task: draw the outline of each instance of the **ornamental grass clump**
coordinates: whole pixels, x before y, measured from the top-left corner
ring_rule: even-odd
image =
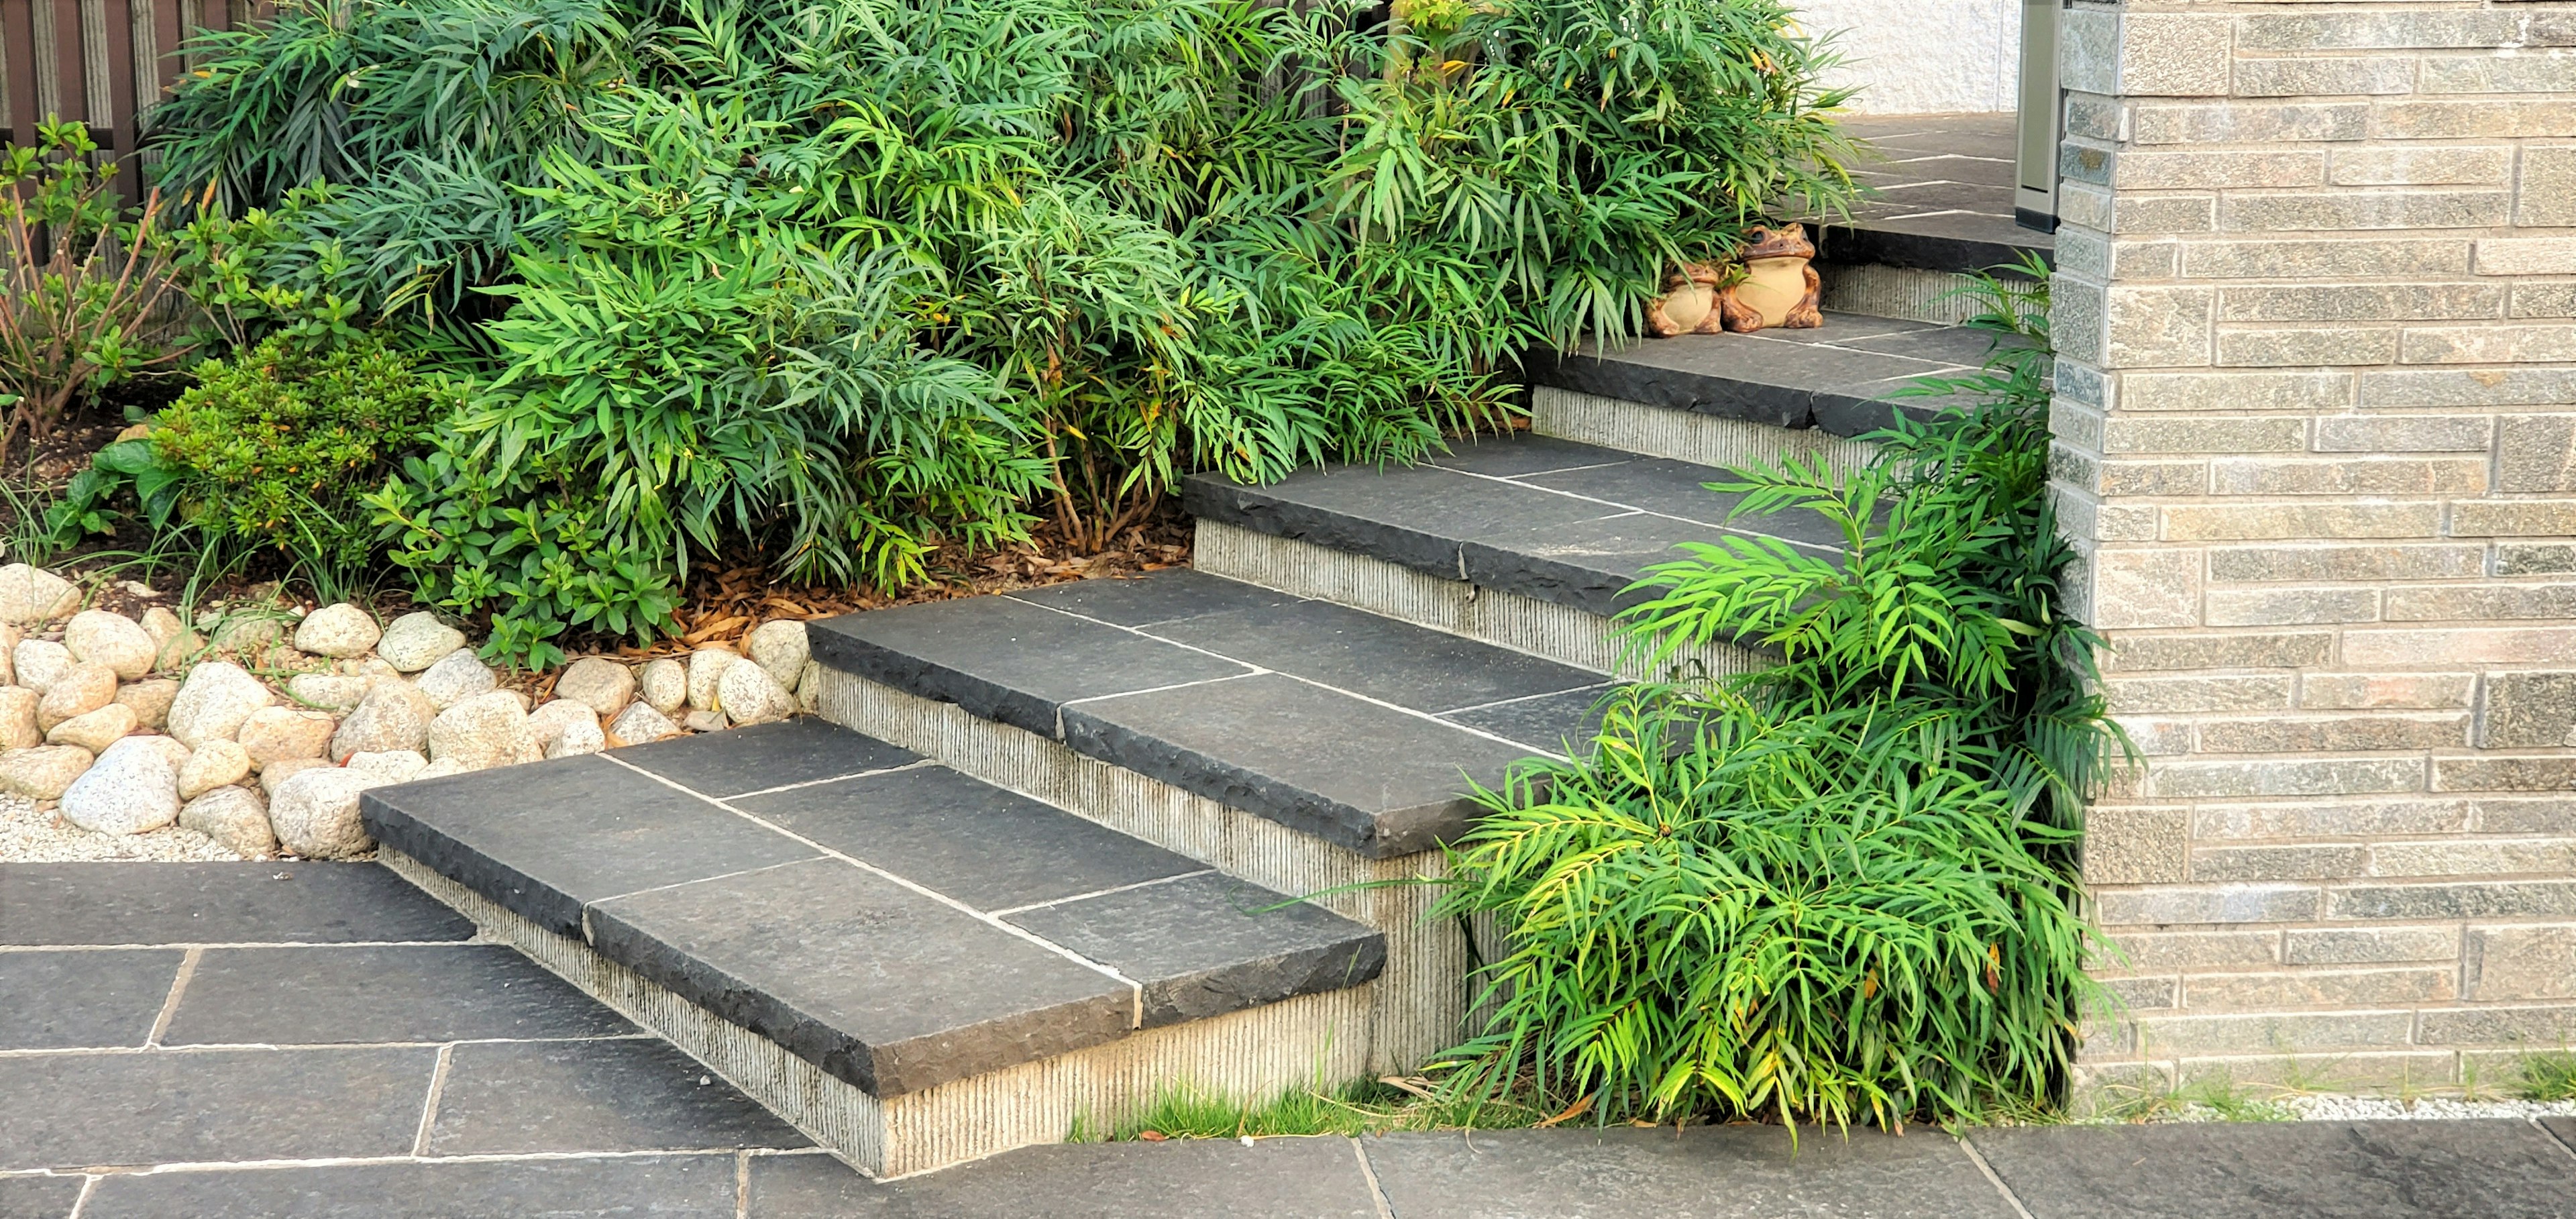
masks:
[[[2056,580],[2069,558],[2046,501],[2045,295],[1992,282],[1984,325],[2008,332],[1983,374],[1927,388],[1976,395],[1978,404],[1878,434],[1879,460],[1849,478],[1794,461],[1739,471],[1711,489],[1738,497],[1736,514],[1807,513],[1839,530],[1844,553],[1826,561],[1764,537],[1690,546],[1639,582],[1653,596],[1624,615],[1634,660],[1655,666],[1716,643],[1764,649],[1775,663],[1740,677],[1635,687],[1614,700],[1587,755],[1529,767],[1482,798],[1490,812],[1453,850],[1448,912],[1495,917],[1509,950],[1478,973],[1491,1022],[1453,1057],[1452,1089],[1490,1094],[1528,1085],[1608,1118],[1745,1117],[1885,1125],[2052,1105],[2069,1075],[2081,1015],[2100,997],[2083,970],[2101,946],[2075,908],[2081,809],[2125,744],[2093,689],[2095,635],[2062,613]]]

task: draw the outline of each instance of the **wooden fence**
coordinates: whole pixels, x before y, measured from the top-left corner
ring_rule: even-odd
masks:
[[[265,17],[273,6],[268,0],[0,0],[0,107],[0,122],[12,143],[32,144],[38,122],[50,115],[87,122],[98,145],[120,157],[134,152],[139,120],[189,67],[175,51],[200,28],[221,30]]]

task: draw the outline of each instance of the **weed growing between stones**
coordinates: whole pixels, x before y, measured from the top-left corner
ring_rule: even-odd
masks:
[[[1248,1103],[1186,1086],[1168,1089],[1143,1111],[1113,1125],[1078,1120],[1068,1142],[1387,1133],[1393,1131],[1519,1128],[1545,1124],[1550,1113],[1512,1100],[1463,1100],[1432,1095],[1416,1080],[1356,1081],[1344,1085],[1292,1089],[1266,1100]]]
[[[1450,1096],[1588,1098],[1595,1120],[1761,1117],[1840,1124],[1972,1117],[1997,1107],[2043,1110],[2061,1097],[2078,1039],[2079,1015],[2102,998],[2084,970],[2101,946],[2074,908],[2080,810],[2122,742],[2089,685],[2095,637],[2060,610],[2056,577],[2068,559],[2047,502],[2044,291],[1991,284],[1985,326],[2010,333],[1982,376],[1929,388],[1976,394],[1979,404],[1879,434],[1880,460],[1848,479],[1792,460],[1711,487],[1740,497],[1739,513],[1810,513],[1840,530],[1845,554],[1829,562],[1765,538],[1696,546],[1640,583],[1657,596],[1626,616],[1636,652],[1659,662],[1717,640],[1768,650],[1779,663],[1747,677],[1638,686],[1614,699],[1588,757],[1529,766],[1482,799],[1491,812],[1453,851],[1447,914],[1495,916],[1509,931],[1509,952],[1477,973],[1492,1020],[1448,1060]]]
[[[2535,1053],[2524,1058],[2521,1065],[2518,1093],[2523,1099],[2545,1102],[2576,1101],[2576,1053],[2562,1051]]]

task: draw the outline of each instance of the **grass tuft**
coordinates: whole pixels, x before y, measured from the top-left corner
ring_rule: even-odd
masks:
[[[1507,1100],[1459,1101],[1426,1096],[1378,1081],[1357,1081],[1337,1087],[1293,1089],[1264,1101],[1248,1103],[1187,1086],[1166,1089],[1147,1109],[1105,1130],[1086,1118],[1077,1121],[1068,1141],[1158,1141],[1164,1139],[1376,1134],[1397,1131],[1522,1128],[1540,1124],[1551,1115],[1539,1108]]]
[[[2576,1052],[2556,1051],[2531,1054],[2522,1061],[2519,1093],[2525,1099],[2544,1102],[2576,1100]]]

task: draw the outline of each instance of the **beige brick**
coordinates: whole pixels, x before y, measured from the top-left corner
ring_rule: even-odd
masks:
[[[2346,327],[2299,329],[2268,325],[2258,328],[2225,330],[2217,335],[2215,363],[2222,366],[2247,367],[2282,367],[2327,364],[2353,365],[2395,363],[2400,347],[2400,332],[2394,328]]]
[[[2552,1004],[2543,1006],[2505,1006],[2424,1010],[2419,1017],[2419,1041],[2429,1045],[2510,1045],[2524,1048],[2561,1045],[2576,1039],[2576,1005]]]
[[[2132,13],[2123,13],[2118,64],[2118,92],[2133,96],[2223,95],[2228,92],[2233,22],[2223,14]]]
[[[2498,420],[2499,436],[2496,448],[2498,491],[2507,493],[2576,492],[2576,414],[2508,415]]]
[[[2227,411],[2237,413],[2283,411],[2322,412],[2343,409],[2355,401],[2355,377],[2349,372],[2300,372],[2198,373],[2128,372],[2119,379],[2118,408],[2129,411],[2174,412]]]
[[[2477,686],[2475,673],[2309,673],[2299,678],[2298,704],[2309,710],[2467,709]]]
[[[2507,45],[2520,36],[2520,18],[2508,11],[2352,11],[2310,14],[2245,16],[2239,20],[2235,47],[2243,51],[2298,51],[2402,49],[2483,48]]]
[[[2209,490],[2208,463],[2188,460],[2149,460],[2145,461],[2109,461],[2101,463],[2095,488],[2103,495],[2154,496],[2202,495]]]
[[[2368,371],[2360,374],[2360,401],[2364,407],[2418,408],[2468,406],[2556,405],[2574,400],[2567,395],[2576,391],[2576,369],[2425,369],[2413,370]]]
[[[2487,462],[2481,458],[2377,458],[2343,459],[2225,458],[2210,463],[2210,489],[2217,495],[2344,495],[2479,494],[2486,490]]]
[[[2203,720],[2200,725],[2202,751],[2216,753],[2304,753],[2325,754],[2360,751],[2386,751],[2462,747],[2468,744],[2470,717],[2464,712],[2440,713],[2381,712],[2333,716],[2300,715],[2247,719]]]
[[[2576,360],[2576,325],[2513,325],[2476,327],[2409,327],[2403,332],[2402,357],[2405,363],[2538,363]]]
[[[2130,933],[2109,937],[2119,955],[2114,959],[2131,970],[2226,968],[2277,964],[2281,959],[2280,933],[2272,930],[2252,931],[2164,932]]]
[[[2336,185],[2355,186],[2383,185],[2502,184],[2511,179],[2513,148],[2507,145],[2410,147],[2401,146],[2366,146],[2338,149],[2331,153],[2329,177]],[[2310,60],[2314,63],[2355,62],[2368,63],[2389,62]]]
[[[2482,275],[2539,275],[2576,274],[2576,237],[2487,237],[2478,239],[2475,244],[2474,271]]]
[[[2287,963],[2306,965],[2355,965],[2423,961],[2459,961],[2463,950],[2462,930],[2455,926],[2392,926],[2357,928],[2290,929],[2286,934],[2283,957]]]
[[[2335,920],[2366,919],[2491,918],[2576,915],[2576,880],[2556,879],[2438,883],[2370,884],[2331,888],[2327,892],[2326,918]]]
[[[2128,417],[2105,420],[2103,442],[2106,454],[2179,454],[2292,453],[2307,449],[2308,419],[2296,417],[2256,417],[2252,418]]]
[[[2148,717],[2126,715],[2115,717],[2138,756],[2147,759],[2187,755],[2199,752],[2196,721],[2183,717]]]
[[[2563,227],[2576,225],[2576,144],[2537,144],[2524,147],[2513,220],[2515,224],[2533,227]],[[2559,61],[2576,69],[2576,57]]]
[[[2238,884],[2197,886],[2163,885],[2131,889],[2108,889],[2096,895],[2096,913],[2102,926],[2119,927],[2314,921],[2322,908],[2320,888],[2309,884]]]
[[[2235,711],[2263,709],[2287,710],[2292,704],[2295,679],[2289,674],[2199,675],[2162,677],[2110,674],[2105,677],[2103,688],[2110,711],[2123,715],[2186,712]]]
[[[2294,803],[2236,805],[2202,805],[2195,811],[2194,838],[2203,841],[2367,836],[2401,834],[2431,834],[2460,831],[2468,827],[2472,805],[2460,799],[2401,799],[2374,801],[2313,801]]]
[[[2267,626],[2361,622],[2376,621],[2379,616],[2379,595],[2376,589],[2268,589],[2213,590],[2207,594],[2202,621],[2209,626]]]
[[[2489,839],[2455,839],[2441,841],[2373,844],[2370,848],[2369,875],[2380,877],[2426,877],[2521,874],[2562,877],[2576,872],[2576,840],[2564,839],[2495,840]]]
[[[2576,797],[2558,796],[2524,797],[2507,796],[2475,799],[2469,802],[2473,812],[2475,828],[2482,832],[2535,835],[2576,836]]]
[[[2408,1045],[2415,1017],[2411,1011],[2363,1012],[2163,1016],[2139,1019],[2139,1037],[2146,1052],[2153,1054],[2186,1054],[2205,1051],[2277,1054],[2294,1049],[2315,1050]]]
[[[2323,150],[2206,150],[2150,152],[2132,150],[2116,154],[2109,168],[2109,184],[2117,189],[2144,190],[2204,189],[2270,187],[2280,188],[2324,184],[2327,156]]]
[[[2322,452],[2380,452],[2395,453],[2484,452],[2489,449],[2493,432],[2491,420],[2483,417],[2441,416],[2336,416],[2315,420],[2315,450]]]
[[[2528,664],[2576,660],[2576,627],[2448,627],[2437,629],[2411,628],[2353,628],[2343,633],[2343,660],[2353,666],[2418,670],[2455,664]]]
[[[2221,287],[2217,317],[2221,321],[2307,321],[2464,320],[2502,317],[2506,298],[2504,285],[2488,283],[2366,284],[2229,285]],[[2343,374],[2309,374],[2343,380]]]
[[[2173,540],[2344,539],[2428,537],[2439,533],[2440,505],[2429,503],[2362,503],[2320,504],[2289,502],[2199,506],[2177,505],[2164,508],[2165,536]]]
[[[2417,791],[2425,788],[2426,760],[2419,758],[2388,758],[2366,759],[2316,758],[2245,761],[2172,762],[2150,769],[2145,783],[2147,794],[2156,799],[2183,799],[2355,795]]]
[[[2215,289],[2113,286],[2109,292],[2104,327],[2103,363],[2115,368],[2207,365],[2210,361],[2211,322],[2216,300]]]
[[[2432,786],[2435,791],[2455,792],[2565,791],[2576,787],[2576,760],[2561,754],[2533,756],[2485,755],[2434,759]]]
[[[2513,199],[2507,191],[2405,188],[2356,189],[2345,187],[2319,191],[2267,192],[2237,191],[2226,194],[2219,209],[2219,229],[2241,231],[2385,230],[2497,225],[2506,222]]]
[[[2422,62],[2417,91],[2426,94],[2576,92],[2576,59],[2546,54],[2489,54],[2472,56],[2427,56]]]
[[[2576,574],[2576,544],[2556,543],[2506,543],[2496,545],[2496,560],[2493,575],[2505,577],[2553,574]]]
[[[2113,549],[2096,554],[2089,565],[2093,594],[2092,625],[2102,629],[2168,627],[2198,625],[2202,565],[2197,551],[2174,549]]]
[[[2451,508],[2449,530],[2453,536],[2468,537],[2576,536],[2576,500],[2552,499],[2548,500],[2485,500],[2455,502]]]
[[[2554,319],[2576,317],[2576,281],[2520,280],[2511,284],[2507,316],[2516,319]]]
[[[2485,704],[2477,744],[2483,748],[2542,748],[2570,744],[2570,735],[2576,735],[2576,671],[2559,670],[2489,672],[2485,677]]]
[[[2365,137],[2369,108],[2364,102],[2271,104],[2223,103],[2213,104],[2145,104],[2132,108],[2130,140],[2141,146],[2232,143],[2355,141]]]
[[[2576,136],[2576,101],[2516,99],[2512,100],[2398,101],[2380,103],[2372,113],[2369,136],[2380,139],[2515,138]]]
[[[2576,618],[2576,583],[2523,583],[2461,586],[2399,588],[2388,591],[2386,617],[2392,621],[2546,618]]]
[[[2357,845],[2300,844],[2277,846],[2198,848],[2189,853],[2190,879],[2197,882],[2321,880],[2354,878],[2362,875],[2369,859],[2367,848]]]
[[[2305,97],[2389,95],[2412,93],[2415,59],[2402,57],[2315,57],[2281,58],[2240,56],[2233,64],[2231,91],[2241,97]]]
[[[2421,277],[2458,274],[2469,268],[2472,242],[2465,238],[2387,238],[2373,239],[2274,240],[2268,239],[2202,239],[2181,242],[2180,272],[2184,277],[2227,279],[2270,278],[2311,278],[2350,279],[2358,276]],[[2518,270],[2495,273],[2516,274],[2532,273]]]
[[[2223,583],[2294,581],[2384,581],[2477,577],[2484,574],[2485,546],[2469,544],[2335,545],[2278,545],[2214,548],[2208,552],[2209,579]]]
[[[2361,1052],[2342,1050],[2319,1053],[2276,1052],[2242,1055],[2195,1054],[2178,1060],[2175,1073],[2185,1091],[2211,1079],[2225,1079],[2231,1087],[2274,1086],[2308,1092],[2407,1094],[2457,1083],[2457,1054],[2447,1050]]]
[[[2185,807],[2129,806],[2103,806],[2090,811],[2086,818],[2082,868],[2087,883],[2097,885],[2173,882],[2184,879],[2186,871],[2187,834],[2191,812]]]
[[[2576,922],[2525,926],[2472,928],[2468,934],[2467,962],[2468,998],[2485,1001],[2563,999],[2576,998]]]
[[[2230,1011],[2329,1006],[2342,1008],[2379,1007],[2453,1000],[2455,969],[2418,967],[2362,970],[2300,970],[2275,973],[2193,976],[2184,982],[2184,1008]]]
[[[2333,652],[2336,637],[2327,631],[2293,631],[2281,632],[2235,631],[2213,634],[2124,635],[2114,639],[2100,662],[2106,674],[2225,668],[2286,668],[2327,663]]]

